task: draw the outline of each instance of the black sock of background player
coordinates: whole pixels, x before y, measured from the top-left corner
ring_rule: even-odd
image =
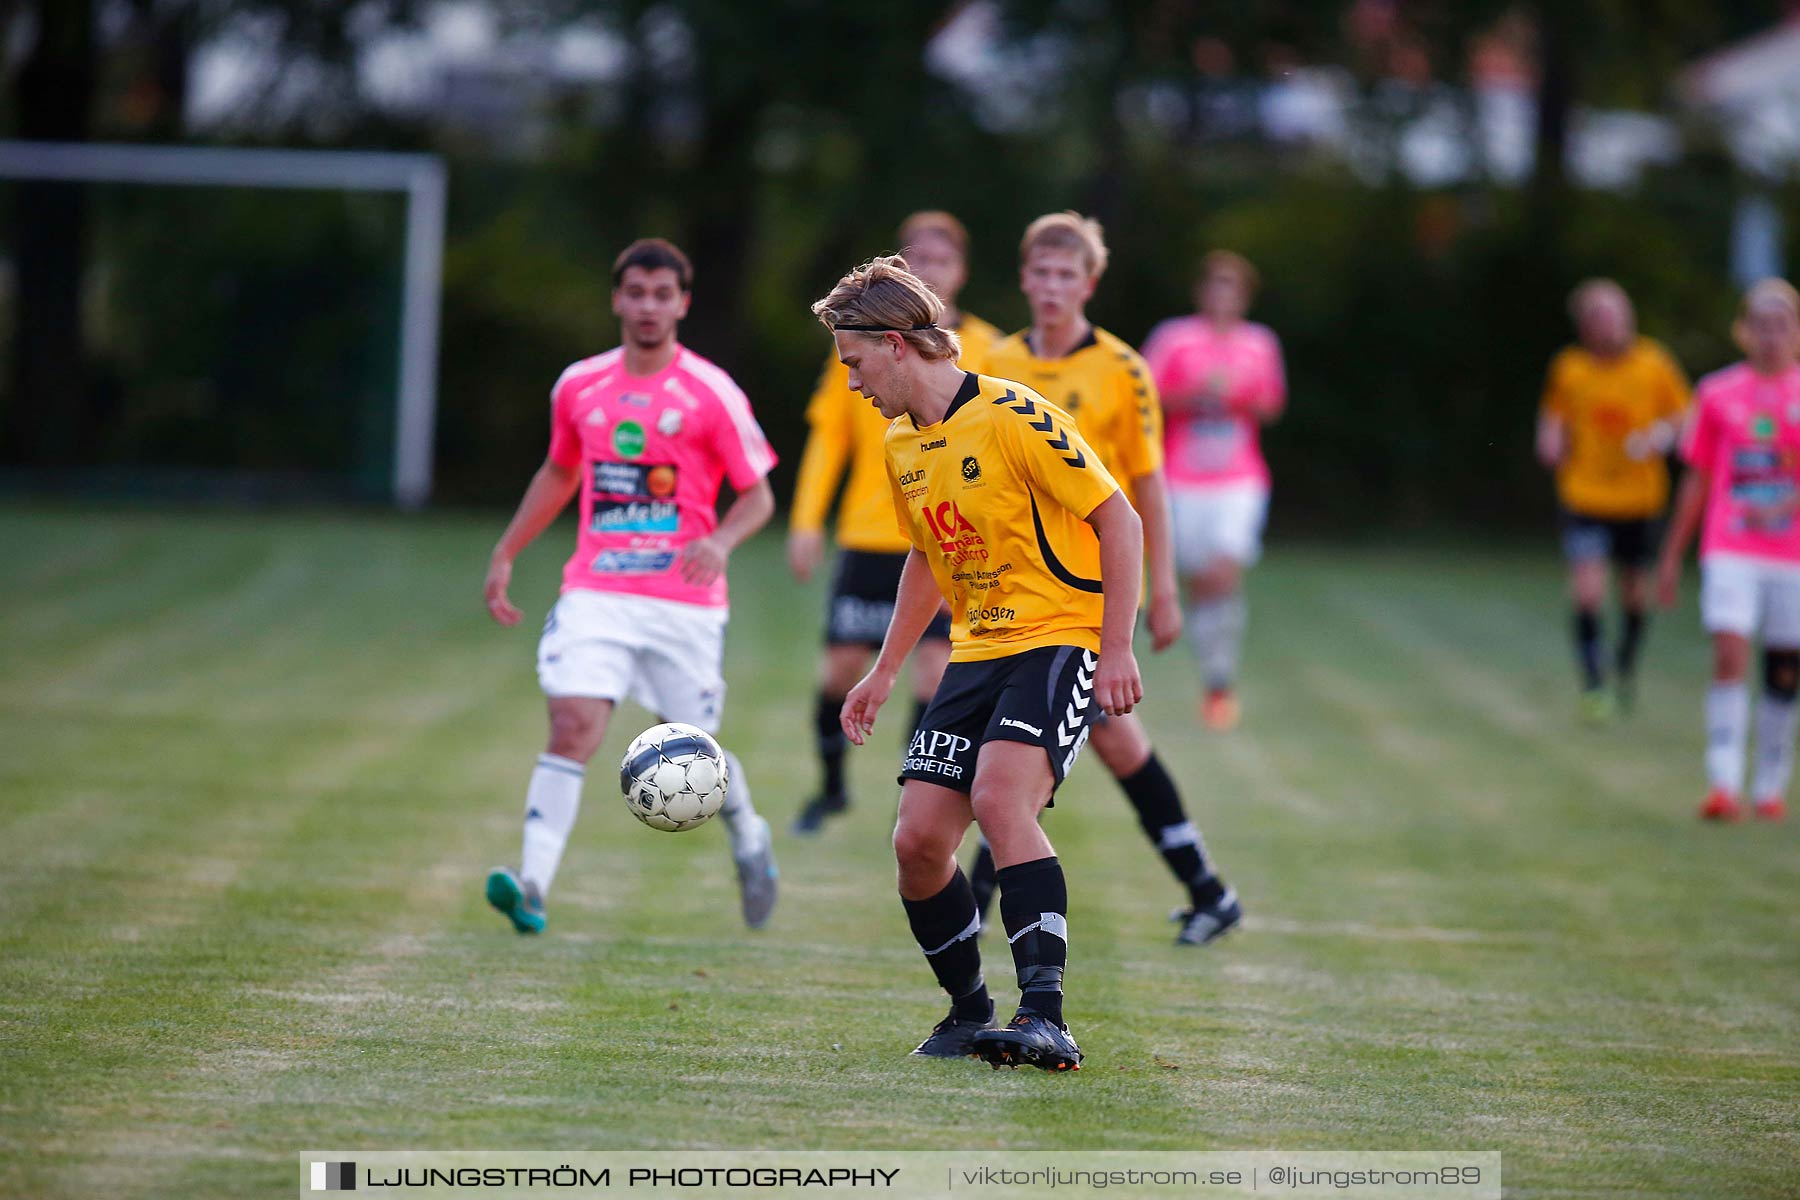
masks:
[[[1062,868],[1055,855],[998,870],[1002,919],[1010,941],[1021,992],[1020,1006],[1040,1013],[1057,1025],[1062,1025],[1063,977],[1067,954],[1067,890]]]
[[[1583,688],[1590,691],[1603,686],[1600,643],[1601,633],[1598,613],[1577,609],[1574,619],[1574,633],[1578,658],[1583,677]]]
[[[1622,634],[1616,649],[1615,663],[1618,674],[1628,676],[1634,672],[1636,660],[1646,623],[1645,613],[1641,610],[1627,608],[1622,611]]]
[[[996,872],[992,851],[984,837],[978,841],[977,851],[969,870],[969,879],[977,910],[985,927],[996,884]]]
[[[1153,752],[1139,770],[1119,783],[1136,812],[1146,836],[1161,855],[1176,879],[1188,889],[1193,907],[1202,908],[1214,903],[1223,895],[1224,886],[1213,872],[1206,858],[1204,843],[1199,831],[1189,820],[1174,782]]]
[[[826,796],[839,797],[844,796],[844,758],[848,744],[839,719],[844,697],[833,697],[822,690],[818,697],[815,715],[817,747],[823,769],[823,791]]]
[[[968,881],[959,868],[942,891],[920,902],[901,898],[911,929],[942,987],[951,997],[959,1018],[985,1023],[992,1017],[992,1004],[982,976],[980,953],[976,937],[979,923]]]
[[[929,700],[915,699],[912,715],[911,734],[916,735],[922,727],[925,713],[929,705]]]

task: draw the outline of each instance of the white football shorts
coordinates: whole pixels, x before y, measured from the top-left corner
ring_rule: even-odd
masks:
[[[1266,518],[1269,495],[1266,485],[1254,479],[1212,487],[1171,486],[1170,492],[1175,556],[1178,571],[1185,575],[1197,574],[1219,558],[1226,558],[1248,568],[1260,558],[1262,534]]]
[[[1760,630],[1764,645],[1783,648],[1800,648],[1800,564],[1728,554],[1714,554],[1702,559],[1701,610],[1703,626],[1708,633],[1732,633],[1751,638]]]
[[[630,698],[663,720],[685,722],[715,733],[719,728],[726,689],[722,674],[723,649],[728,610],[648,597],[574,589],[562,595],[547,617],[537,654],[540,686],[548,697],[587,697],[622,701]]]

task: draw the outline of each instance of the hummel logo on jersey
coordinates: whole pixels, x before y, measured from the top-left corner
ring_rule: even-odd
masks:
[[[1004,717],[999,722],[1000,726],[1016,728],[1030,733],[1035,737],[1042,737],[1041,729],[1009,717]]]
[[[925,442],[921,443],[920,451],[925,452],[946,446],[947,442],[947,437],[942,437],[933,441]]]

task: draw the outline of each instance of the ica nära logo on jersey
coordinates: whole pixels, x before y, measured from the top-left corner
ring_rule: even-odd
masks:
[[[971,560],[985,561],[989,555],[983,538],[963,516],[953,501],[944,501],[935,505],[927,504],[921,510],[929,529],[946,557],[948,565],[953,568]]]

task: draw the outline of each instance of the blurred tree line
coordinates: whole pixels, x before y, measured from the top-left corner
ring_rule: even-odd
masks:
[[[1740,173],[1702,132],[1682,157],[1619,191],[1577,190],[1563,170],[1571,120],[1582,103],[1664,108],[1677,67],[1778,17],[1774,0],[1522,0],[997,0],[990,79],[927,66],[928,52],[967,3],[836,5],[819,0],[494,0],[489,6],[509,32],[595,25],[624,47],[623,70],[592,88],[544,89],[518,142],[472,135],[433,111],[399,115],[368,98],[356,54],[378,28],[417,28],[429,7],[414,0],[0,0],[0,29],[31,34],[9,50],[6,136],[63,140],[185,140],[194,48],[232,22],[251,21],[284,70],[266,89],[272,107],[229,134],[242,143],[436,150],[450,158],[452,187],[440,374],[439,497],[447,502],[510,502],[544,451],[547,388],[565,363],[613,343],[607,266],[631,237],[661,233],[686,247],[698,271],[686,340],[739,378],[783,456],[782,492],[805,435],[801,412],[829,343],[806,309],[853,262],[892,249],[892,228],[911,209],[943,206],[961,215],[975,237],[965,307],[1011,329],[1027,318],[1016,288],[1016,236],[1034,215],[1070,206],[1101,217],[1114,258],[1090,313],[1130,341],[1190,303],[1190,271],[1206,248],[1228,245],[1259,264],[1265,283],[1255,314],[1283,336],[1293,396],[1288,416],[1269,435],[1279,521],[1336,529],[1459,521],[1528,524],[1548,511],[1548,488],[1529,458],[1529,429],[1545,362],[1570,335],[1562,298],[1580,277],[1611,273],[1634,293],[1645,331],[1667,340],[1694,374],[1729,360],[1728,230]],[[345,439],[370,444],[368,388],[387,386],[397,272],[394,207],[331,199],[302,213],[237,195],[205,237],[203,213],[96,236],[78,188],[11,187],[5,210],[13,271],[0,459],[13,464],[80,463],[100,444],[113,461],[300,471],[328,462]],[[1358,134],[1378,144],[1424,103],[1466,83],[1474,40],[1508,20],[1530,31],[1537,153],[1530,179],[1515,187],[1482,175],[1434,188],[1260,136],[1228,119],[1293,63],[1336,64],[1355,80]],[[234,406],[233,358],[253,355],[285,380],[253,420]],[[251,267],[286,306],[247,317],[230,266],[259,243],[280,248]],[[99,330],[81,295],[100,258],[117,301]],[[307,104],[274,106],[295,77],[312,81]],[[184,307],[171,300],[184,276],[210,301]],[[1800,206],[1779,189],[1791,224]]]

